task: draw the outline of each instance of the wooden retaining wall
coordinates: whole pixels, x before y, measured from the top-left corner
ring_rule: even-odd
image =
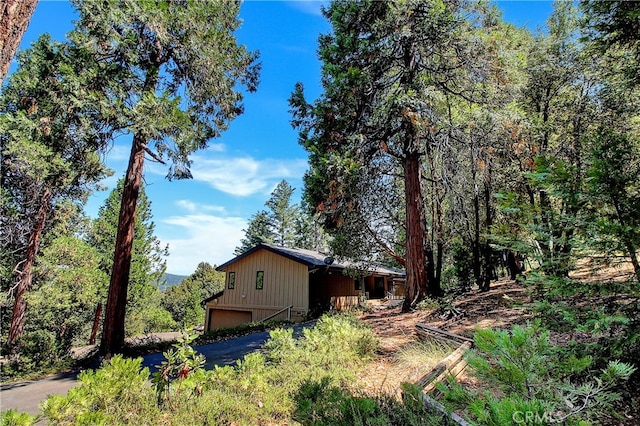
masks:
[[[474,343],[472,339],[436,328],[419,322],[416,326],[416,332],[419,338],[426,340],[430,339],[434,339],[456,345],[457,347],[453,352],[439,362],[428,372],[414,384],[423,389],[423,402],[426,408],[440,413],[456,424],[463,426],[471,426],[471,424],[456,414],[448,412],[444,406],[428,395],[432,391],[435,389],[436,385],[450,375],[457,378],[467,367],[467,363],[464,356],[468,350],[472,348]]]

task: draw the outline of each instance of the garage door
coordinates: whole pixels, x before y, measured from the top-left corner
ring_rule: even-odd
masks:
[[[222,310],[223,309],[210,309],[209,326],[210,330],[226,327],[233,327],[242,324],[248,323],[252,321],[252,312],[248,311]]]

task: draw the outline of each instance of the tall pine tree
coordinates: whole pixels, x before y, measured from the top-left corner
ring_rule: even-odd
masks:
[[[19,70],[10,77],[0,100],[0,148],[2,159],[0,166],[0,202],[3,243],[3,269],[8,266],[11,272],[3,274],[5,279],[9,278],[14,301],[11,323],[7,343],[16,343],[23,331],[27,306],[24,296],[32,288],[33,270],[43,237],[50,227],[58,204],[65,200],[82,204],[90,192],[108,172],[97,154],[105,147],[110,132],[101,132],[95,120],[95,104],[86,100],[90,94],[99,89],[97,81],[87,77],[91,75],[91,66],[84,61],[81,49],[53,42],[45,34],[32,47],[18,57]]]
[[[160,162],[171,161],[168,178],[191,178],[189,154],[206,146],[209,140],[220,135],[230,121],[242,112],[242,95],[238,90],[242,85],[251,91],[256,90],[258,74],[257,55],[238,45],[233,33],[241,22],[237,19],[240,3],[227,1],[187,2],[176,0],[161,0],[153,3],[128,0],[101,2],[89,0],[74,0],[80,17],[70,37],[78,46],[89,46],[92,50],[88,56],[98,64],[102,78],[112,85],[99,102],[105,126],[132,134],[130,158],[125,176],[108,298],[100,351],[107,357],[121,350],[124,342],[124,326],[137,205],[146,155]]]
[[[297,87],[290,101],[293,111],[293,125],[300,129],[300,140],[310,154],[311,171],[304,177],[308,201],[325,214],[327,226],[339,229],[346,222],[371,228],[371,224],[357,216],[365,207],[364,200],[372,194],[366,188],[376,188],[361,177],[373,181],[385,171],[392,177],[400,174],[403,191],[404,237],[404,262],[407,273],[405,302],[403,308],[406,312],[428,294],[439,295],[441,290],[437,281],[428,282],[426,254],[429,238],[425,222],[422,176],[425,147],[441,133],[438,101],[443,92],[465,96],[459,80],[473,61],[464,34],[471,24],[464,19],[461,1],[426,1],[379,2],[375,1],[335,1],[324,11],[333,26],[333,33],[320,38],[319,56],[323,63],[323,96],[311,106],[305,101],[301,86]],[[364,228],[360,239],[372,239]],[[341,234],[343,240],[348,245],[351,235]]]
[[[166,269],[166,256],[168,256],[168,247],[163,247],[155,235],[155,225],[152,220],[151,203],[148,199],[142,185],[136,208],[136,216],[134,228],[134,237],[132,250],[131,269],[128,286],[127,314],[135,314],[137,318],[142,317],[144,322],[144,312],[159,304],[160,298],[158,285]],[[93,222],[86,241],[100,252],[100,269],[110,277],[112,273],[112,263],[115,247],[118,223],[118,214],[124,186],[124,179],[120,179],[116,187],[109,195],[100,209],[97,217]],[[145,330],[128,330],[127,334],[144,331]],[[103,301],[107,299],[107,294],[103,294]]]

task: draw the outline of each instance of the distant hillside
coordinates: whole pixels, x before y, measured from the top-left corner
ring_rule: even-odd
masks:
[[[163,291],[167,289],[167,288],[180,283],[183,279],[187,278],[187,276],[171,274],[169,273],[165,273],[162,280],[161,281],[161,285],[158,287]],[[166,281],[166,283],[162,283],[163,281]]]

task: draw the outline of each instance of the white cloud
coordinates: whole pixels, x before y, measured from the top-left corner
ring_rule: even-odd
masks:
[[[224,157],[218,156],[214,159],[201,155],[193,155],[190,169],[194,180],[205,183],[217,190],[231,195],[244,197],[269,190],[283,179],[301,179],[307,169],[308,164],[306,159],[267,159],[259,160],[252,157]],[[147,160],[145,164],[145,172],[153,175],[164,176],[167,172],[167,167]]]
[[[210,144],[207,149],[208,150],[214,152],[224,152],[226,151],[226,147],[225,144],[221,143],[213,143],[215,144]]]
[[[130,156],[131,148],[131,144],[127,141],[128,142],[118,140],[116,143],[107,150],[106,155],[109,163],[124,161],[126,165]]]
[[[219,265],[233,258],[233,252],[245,234],[241,231],[246,227],[246,220],[238,217],[223,218],[211,215],[196,214],[183,216],[173,216],[162,220],[163,228],[171,228],[171,234],[182,236],[178,238],[164,238],[158,235],[163,244],[169,244],[170,255],[167,260],[167,272],[182,275],[189,275],[194,272],[199,262],[207,262],[212,265]]]
[[[293,8],[301,12],[306,14],[318,16],[322,16],[321,9],[321,5],[328,6],[328,1],[307,0],[299,1],[294,1],[289,3]]]
[[[175,204],[179,207],[189,212],[204,212],[202,211],[212,212],[225,213],[226,209],[223,206],[207,205],[199,203],[184,199],[176,200]]]
[[[251,157],[244,157],[221,159],[207,159],[200,157],[195,157],[191,169],[194,180],[204,182],[218,190],[236,196],[248,196],[272,188],[274,183],[283,179],[301,179],[307,167],[307,161],[302,159],[273,159],[257,160]]]

